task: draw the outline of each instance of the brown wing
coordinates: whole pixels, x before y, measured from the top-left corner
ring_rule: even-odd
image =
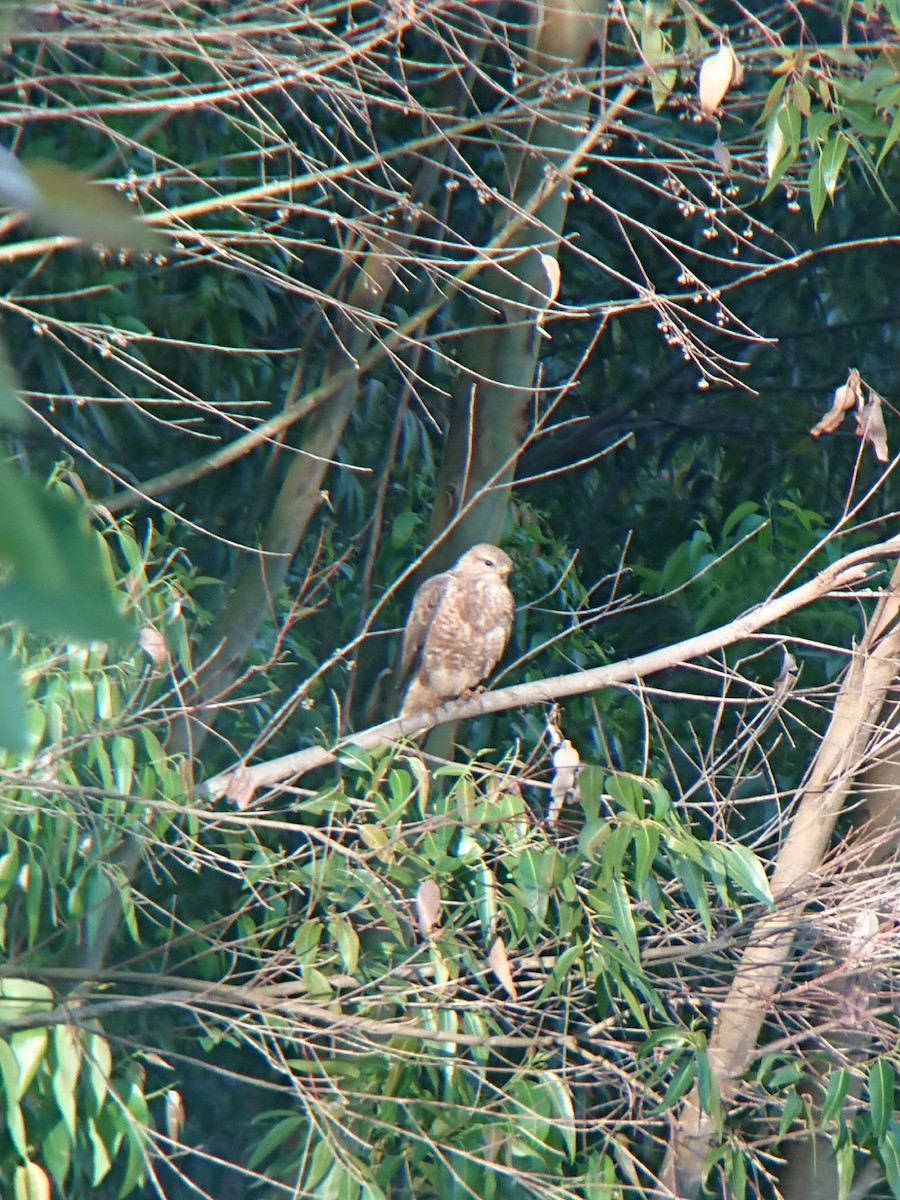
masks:
[[[415,594],[404,633],[400,662],[399,685],[402,690],[418,667],[425,641],[436,612],[445,594],[449,577],[445,572],[434,576],[424,582]]]

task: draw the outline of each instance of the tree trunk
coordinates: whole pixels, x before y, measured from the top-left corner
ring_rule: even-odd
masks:
[[[501,541],[516,464],[526,438],[538,359],[542,341],[540,322],[553,290],[543,255],[556,262],[570,194],[571,178],[561,174],[559,182],[509,240],[501,258],[479,276],[481,325],[471,330],[463,345],[430,531],[432,541],[467,509],[429,560],[425,575],[444,568],[474,543]],[[517,217],[583,140],[591,95],[579,86],[570,99],[560,98],[551,117],[536,117],[527,127],[515,126],[516,147],[506,153],[506,177],[512,182],[508,199],[494,229]],[[548,72],[584,69],[605,29],[606,0],[559,0],[553,5],[536,4],[528,64],[536,79]]]
[[[872,762],[872,749],[883,733],[878,719],[900,662],[900,571],[897,567],[847,671],[826,733],[801,792],[802,798],[792,825],[776,861],[770,887],[777,907],[757,924],[714,1025],[707,1054],[723,1102],[727,1105],[741,1076],[750,1063],[763,1022],[769,1012],[780,977],[791,956],[796,929],[808,898],[808,890],[828,848],[836,820],[851,790]],[[719,1141],[715,1120],[702,1110],[698,1088],[686,1097],[677,1126],[673,1147],[662,1174],[668,1193],[687,1198],[696,1197],[702,1186],[707,1158]]]

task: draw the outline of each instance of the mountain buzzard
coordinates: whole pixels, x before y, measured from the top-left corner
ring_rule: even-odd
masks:
[[[515,602],[506,581],[512,569],[512,561],[504,551],[490,544],[479,544],[464,553],[452,569],[426,580],[416,593],[405,630],[400,665],[400,683],[407,689],[400,715],[431,710],[448,701],[470,692],[488,677],[504,652],[511,631]]]

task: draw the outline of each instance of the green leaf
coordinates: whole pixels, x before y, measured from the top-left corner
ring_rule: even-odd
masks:
[[[756,501],[748,500],[737,505],[726,518],[722,527],[723,538],[727,538],[732,531],[739,526],[746,517],[760,514],[760,506]]]
[[[852,1141],[845,1137],[835,1149],[835,1159],[837,1168],[839,1188],[838,1200],[847,1200],[851,1192],[855,1171],[855,1147]]]
[[[640,819],[644,819],[647,808],[647,791],[644,780],[639,776],[623,775],[608,778],[606,782],[606,790],[610,797],[624,812],[632,814]]]
[[[368,1179],[361,1186],[360,1200],[387,1200],[386,1194],[374,1179]]]
[[[91,1147],[93,1161],[92,1182],[95,1187],[104,1179],[111,1169],[112,1165],[112,1160],[110,1152],[102,1138],[93,1119],[87,1120],[88,1135]]]
[[[643,884],[650,875],[652,871],[660,840],[659,829],[645,823],[640,825],[634,830],[633,843],[633,850],[635,857],[635,880],[638,885]]]
[[[142,1141],[138,1134],[133,1128],[129,1127],[126,1133],[128,1155],[124,1178],[118,1193],[120,1199],[126,1196],[145,1180],[146,1172],[146,1152]]]
[[[571,1091],[560,1079],[556,1073],[547,1071],[538,1073],[541,1083],[552,1099],[553,1119],[553,1128],[562,1137],[570,1163],[574,1162],[577,1148],[576,1133],[576,1120]]]
[[[796,1091],[792,1090],[787,1094],[780,1118],[778,1137],[784,1137],[792,1128],[797,1120],[804,1112],[804,1103]]]
[[[728,1190],[729,1200],[745,1200],[746,1195],[747,1181],[746,1163],[743,1155],[739,1149],[734,1149],[725,1161],[725,1173],[728,1184]]]
[[[783,133],[786,145],[795,156],[799,150],[802,136],[802,115],[793,104],[785,102],[777,114],[778,123]]]
[[[593,862],[598,862],[605,844],[609,838],[611,830],[609,823],[601,818],[586,821],[579,835],[579,850],[586,859]]]
[[[867,1084],[870,1101],[870,1117],[874,1134],[879,1140],[884,1137],[894,1111],[895,1072],[891,1064],[884,1058],[880,1058],[870,1067]]]
[[[380,826],[366,823],[361,823],[358,828],[358,832],[361,838],[368,848],[377,852],[381,850],[387,845],[390,840],[390,836],[387,831]]]
[[[788,1088],[793,1088],[804,1077],[804,1071],[802,1066],[798,1061],[789,1062],[772,1072],[769,1076],[767,1082],[771,1091],[775,1092]]]
[[[299,927],[294,937],[293,950],[299,964],[303,966],[311,966],[315,964],[318,954],[318,949],[323,931],[322,921],[315,919],[306,922]]]
[[[0,856],[0,898],[4,897],[13,886],[19,869],[19,849],[17,841],[10,839],[10,848],[8,852]]]
[[[604,869],[604,875],[610,877],[618,874],[622,871],[624,858],[631,845],[634,828],[634,822],[629,822],[611,828],[602,856],[602,862]]]
[[[698,1083],[698,1095],[701,1109],[713,1119],[717,1126],[721,1126],[722,1118],[722,1112],[721,1101],[718,1088],[706,1051],[702,1050],[697,1053]]]
[[[645,6],[645,20],[641,30],[641,47],[646,61],[651,68],[672,58],[672,47],[670,41],[659,26],[659,19],[652,4]],[[650,77],[650,86],[655,110],[658,112],[663,108],[677,81],[677,71],[670,67],[662,70],[654,69]]]
[[[53,1007],[53,993],[49,987],[37,981],[12,977],[0,978],[0,1014],[4,1021],[12,1021],[21,1016],[37,1013],[49,1013]],[[32,872],[35,864],[30,864]]]
[[[792,106],[803,116],[807,118],[811,115],[811,94],[809,88],[800,80],[795,80],[791,86],[790,93]]]
[[[114,773],[114,790],[121,795],[127,795],[131,793],[135,755],[134,742],[131,738],[117,735],[112,739],[111,756]]]
[[[585,956],[585,946],[577,941],[573,944],[568,946],[559,957],[542,990],[539,997],[539,1003],[553,996],[559,995],[561,986],[569,971],[575,963],[583,963]]]
[[[660,1102],[648,1115],[655,1116],[670,1110],[685,1096],[692,1086],[697,1075],[697,1063],[694,1057],[682,1059],[667,1087],[665,1094]]]
[[[900,1200],[900,1140],[895,1126],[887,1130],[879,1146],[881,1158],[885,1171],[887,1181],[896,1200]]]
[[[821,111],[814,111],[810,116],[807,122],[807,139],[811,146],[815,146],[837,122],[837,117],[833,114]]]
[[[624,883],[620,877],[614,877],[611,881],[609,889],[609,899],[614,925],[635,963],[640,963],[640,951],[636,925],[634,921],[630,900]]]
[[[110,1113],[115,1123],[116,1134],[105,1138],[104,1144],[108,1149],[123,1142],[127,1145],[127,1161],[122,1182],[117,1193],[120,1198],[125,1197],[142,1182],[146,1174],[146,1152],[144,1130],[149,1124],[149,1112],[143,1092],[136,1082],[132,1082],[124,1091],[125,1112],[117,1106],[107,1105],[104,1113]]]
[[[712,934],[712,918],[703,877],[697,866],[689,859],[678,857],[672,864],[676,873],[681,880],[708,934]]]
[[[150,1122],[150,1116],[145,1095],[138,1083],[133,1081],[127,1089],[125,1104],[128,1111],[140,1126],[148,1126]],[[133,1129],[133,1123],[129,1123],[128,1128]]]
[[[107,1096],[112,1069],[112,1053],[108,1042],[100,1034],[88,1034],[85,1040],[84,1078],[93,1099],[95,1117],[99,1115]]]
[[[304,1118],[297,1114],[292,1114],[277,1121],[254,1146],[248,1162],[248,1168],[253,1171],[267,1162],[281,1146],[297,1137],[305,1126]],[[315,1151],[309,1173],[304,1181],[304,1191],[322,1178],[333,1160],[333,1156],[327,1148],[327,1143],[320,1142]],[[314,1175],[317,1159],[322,1159],[322,1146],[326,1147],[327,1161],[321,1164],[321,1169]],[[310,1185],[310,1177],[314,1181]]]
[[[371,773],[374,767],[374,758],[365,750],[352,744],[341,748],[338,757],[339,762],[346,767]]]
[[[848,1070],[844,1068],[840,1068],[832,1073],[822,1106],[821,1118],[823,1125],[835,1120],[839,1115],[843,1107],[844,1101],[849,1092],[852,1082],[852,1078]]]
[[[27,1157],[28,1149],[28,1140],[23,1113],[18,1103],[7,1102],[5,1114],[7,1130],[14,1147],[22,1157]]]
[[[52,1075],[51,1086],[57,1106],[69,1133],[73,1145],[75,1144],[78,1128],[75,1094],[81,1066],[82,1054],[81,1046],[76,1032],[68,1026],[56,1026],[53,1031],[53,1039],[55,1066]]]
[[[877,115],[871,102],[849,102],[841,106],[841,114],[846,122],[857,132],[867,138],[879,139],[884,135],[885,125],[881,117]]]
[[[327,997],[333,994],[333,988],[326,975],[316,968],[304,965],[301,969],[301,977],[309,996]]]
[[[819,160],[822,174],[822,181],[829,198],[834,198],[841,169],[845,160],[849,143],[845,137],[839,133],[827,140],[821,152]]]
[[[49,1041],[49,1034],[46,1028],[16,1030],[10,1037],[9,1045],[17,1065],[18,1079],[15,1090],[9,1093],[16,1101],[20,1101],[25,1095],[30,1087],[45,1056]]]
[[[394,811],[404,808],[412,792],[413,784],[412,776],[408,771],[395,768],[391,768],[388,778],[388,784],[390,788]]]
[[[329,931],[338,947],[344,969],[350,976],[356,972],[358,966],[360,950],[360,939],[348,917],[334,917],[329,923]]]
[[[786,114],[797,112],[782,105],[772,116],[766,128],[765,151],[767,175],[769,181],[764,192],[764,198],[769,195],[796,158],[797,149],[792,140],[795,132],[793,118]]]
[[[322,1200],[358,1200],[361,1189],[361,1185],[353,1174],[339,1162],[335,1162],[331,1170],[317,1189],[314,1194]]]
[[[26,1161],[25,1165],[16,1168],[14,1178],[14,1194],[15,1200],[50,1200],[51,1194],[50,1182],[43,1168],[31,1161]]]
[[[3,1099],[8,1105],[16,1102],[20,1094],[19,1083],[19,1065],[11,1047],[7,1042],[0,1040],[0,1080],[3,1086]]]
[[[61,1121],[55,1125],[42,1137],[41,1148],[42,1157],[59,1188],[62,1189],[71,1167],[72,1153],[72,1144],[65,1122]]]
[[[719,846],[727,874],[736,884],[769,906],[774,908],[774,902],[765,870],[762,863],[754,853],[739,843]]]
[[[596,1151],[591,1154],[589,1170],[584,1182],[584,1194],[585,1200],[608,1200],[621,1194],[616,1187],[617,1179],[614,1162],[606,1155],[600,1156]]]
[[[781,75],[776,80],[769,92],[760,117],[760,123],[765,125],[773,115],[778,107],[787,83],[787,75]]]
[[[826,202],[826,192],[822,176],[821,162],[817,161],[810,169],[808,177],[808,190],[810,207],[814,224],[816,229]]]
[[[408,510],[398,514],[391,524],[391,541],[392,547],[399,550],[407,546],[421,523],[423,517],[418,513]]]
[[[876,168],[879,170],[886,156],[900,138],[900,107],[896,112],[890,129],[876,163]]]

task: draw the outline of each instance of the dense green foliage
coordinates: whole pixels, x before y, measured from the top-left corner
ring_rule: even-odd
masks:
[[[15,154],[45,191],[28,209],[50,232],[4,218],[2,331],[28,420],[0,388],[6,461],[0,464],[0,636],[15,660],[26,717],[0,664],[0,1103],[0,1180],[16,1198],[314,1196],[329,1200],[637,1196],[661,1189],[675,1121],[692,1095],[713,1129],[705,1183],[718,1196],[801,1196],[788,1177],[797,1149],[815,1144],[842,1198],[871,1159],[879,1186],[900,1197],[900,1127],[894,1114],[896,1022],[882,982],[895,959],[867,917],[891,906],[894,872],[856,856],[852,807],[839,846],[797,903],[798,937],[750,1066],[724,1090],[709,1039],[757,922],[775,908],[769,878],[831,713],[841,673],[870,616],[881,572],[705,657],[672,654],[664,669],[614,688],[508,710],[455,727],[455,746],[396,741],[365,751],[347,737],[394,715],[396,637],[417,580],[486,535],[510,550],[518,605],[510,649],[490,687],[529,683],[645,653],[717,627],[895,530],[889,470],[851,426],[815,440],[808,433],[855,366],[869,394],[895,392],[900,337],[895,295],[900,13],[891,4],[828,2],[747,12],[732,4],[531,5],[72,3],[17,14],[0,79]],[[234,777],[230,801],[212,802],[203,779],[343,737],[336,763],[253,796]],[[53,171],[62,163],[94,177],[112,244],[129,241],[124,203],[159,231],[155,249],[91,248],[90,187]],[[697,102],[700,65],[730,43],[744,70],[712,105]],[[553,748],[571,739],[585,765],[556,820]],[[785,687],[786,648],[801,665]]]

